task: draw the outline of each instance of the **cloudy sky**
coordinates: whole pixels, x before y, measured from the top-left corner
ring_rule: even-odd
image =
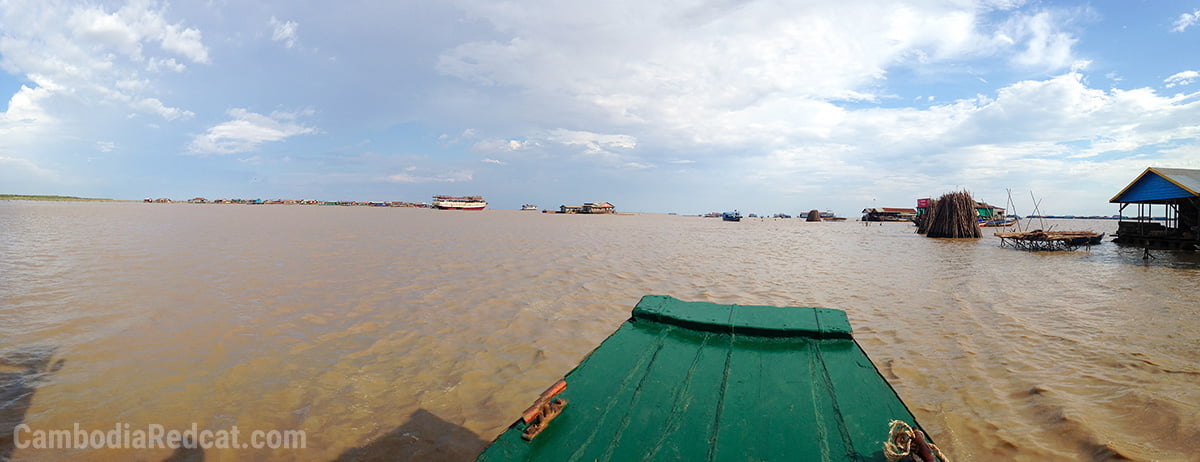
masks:
[[[428,201],[431,194],[483,194],[496,209],[611,201],[622,211],[697,213],[735,209],[766,214],[824,209],[851,216],[870,206],[912,207],[917,199],[965,188],[980,199],[1003,205],[1011,188],[1018,213],[1029,213],[1031,190],[1048,214],[1113,214],[1118,209],[1107,201],[1147,166],[1200,168],[1200,5],[1174,1],[1066,2],[999,0],[765,1],[703,0],[586,2],[526,0],[207,2],[0,0],[0,168],[0,193],[76,195],[119,199],[217,197]]]

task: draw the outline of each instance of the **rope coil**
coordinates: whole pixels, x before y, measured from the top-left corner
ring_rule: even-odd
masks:
[[[913,461],[918,462],[950,462],[948,457],[939,450],[936,445],[926,441],[923,433],[919,430],[915,430],[906,423],[899,420],[892,420],[890,424],[888,440],[884,444],[884,453],[889,462]]]

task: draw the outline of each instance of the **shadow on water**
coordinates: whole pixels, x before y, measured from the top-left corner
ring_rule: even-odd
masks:
[[[178,448],[167,458],[162,462],[203,462],[205,459],[203,451],[194,439],[189,437],[184,440],[182,445]]]
[[[1088,255],[1084,260],[1104,263],[1148,267],[1160,267],[1189,270],[1200,269],[1200,252],[1183,250],[1147,250],[1141,247],[1129,246],[1108,242],[1095,247],[1095,251]]]
[[[33,396],[36,390],[49,376],[58,371],[65,365],[65,360],[61,359],[52,362],[53,355],[58,348],[54,346],[36,345],[0,352],[0,461],[9,461],[15,448],[13,436],[14,429],[23,423],[27,412],[32,403]]]
[[[466,428],[450,423],[423,409],[419,409],[411,414],[407,422],[363,446],[349,449],[342,453],[334,462],[399,461],[472,461],[488,443]]]

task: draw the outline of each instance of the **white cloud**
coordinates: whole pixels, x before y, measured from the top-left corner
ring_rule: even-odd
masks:
[[[1069,73],[1048,79],[1021,81],[999,90],[994,97],[980,97],[927,108],[879,108],[847,112],[845,120],[836,126],[822,142],[795,143],[739,162],[740,174],[759,179],[780,191],[800,192],[794,181],[799,176],[816,185],[828,181],[870,188],[872,171],[887,171],[889,177],[921,178],[907,186],[890,183],[886,189],[894,191],[943,184],[947,190],[959,184],[1003,189],[1003,182],[1027,182],[1036,177],[1070,190],[1069,184],[1097,170],[1126,176],[1145,167],[1139,157],[1181,158],[1160,147],[1191,143],[1200,138],[1200,93],[1163,97],[1150,88],[1103,90],[1089,87],[1081,74]],[[1123,161],[1106,160],[1121,152]]]
[[[150,85],[150,81],[146,79],[127,79],[123,80],[120,80],[115,83],[116,88],[129,92],[134,92],[146,88]]]
[[[148,62],[146,69],[151,72],[168,71],[177,72],[182,72],[186,70],[186,65],[178,62],[173,58],[159,59],[161,58],[151,58]]]
[[[449,183],[468,182],[473,180],[473,173],[469,171],[460,171],[436,176],[421,176],[404,173],[395,174],[382,178],[381,181],[396,183],[436,183],[440,182]]]
[[[160,24],[159,29],[154,31],[152,37],[160,40],[160,44],[164,50],[174,52],[190,59],[194,62],[204,64],[210,63],[207,47],[202,42],[202,35],[199,30],[190,28],[183,29],[177,24]],[[159,16],[155,18],[160,23],[163,19]]]
[[[104,47],[115,50],[135,60],[141,60],[141,34],[116,13],[108,13],[100,7],[92,6],[76,8],[68,19],[66,24],[76,38],[95,47]]]
[[[1015,64],[1026,67],[1048,69],[1053,70],[1066,68],[1075,65],[1077,61],[1073,55],[1072,48],[1078,40],[1072,35],[1061,30],[1059,26],[1060,20],[1049,12],[1041,12],[1031,16],[1017,16],[1011,19],[1002,30],[1002,34],[1016,38],[1016,44],[1024,43],[1023,48],[1011,58]]]
[[[55,1],[17,1],[5,2],[0,9],[0,68],[33,82],[34,86],[22,90],[12,98],[17,101],[22,92],[37,92],[43,115],[61,118],[85,118],[96,106],[127,105],[136,110],[157,112],[169,119],[184,117],[188,112],[177,108],[154,107],[156,82],[141,75],[142,70],[184,70],[185,66],[175,61],[176,56],[200,63],[209,63],[207,47],[203,44],[199,30],[166,20],[166,7],[149,0],[133,0],[116,10],[93,4],[74,5]]]
[[[439,55],[436,69],[486,94],[520,94],[514,101],[466,110],[497,118],[521,118],[527,125],[509,133],[511,138],[559,142],[612,159],[633,154],[639,148],[555,139],[554,126],[596,133],[624,133],[638,143],[666,144],[674,148],[785,142],[798,135],[824,137],[845,117],[845,102],[869,102],[891,97],[889,70],[900,67],[964,68],[963,60],[1017,68],[1023,73],[1086,69],[1088,62],[1075,55],[1076,36],[1066,29],[1081,12],[1060,10],[1013,11],[1021,2],[998,2],[981,5],[967,2],[922,2],[899,4],[882,0],[850,3],[778,2],[773,1],[653,3],[586,5],[540,2],[535,5],[468,0],[457,3],[468,15],[488,22],[495,29],[494,39],[464,43]],[[481,151],[504,149],[493,139],[474,145]],[[618,159],[616,165],[638,160]],[[639,11],[632,17],[622,11]]]
[[[1164,80],[1168,89],[1176,86],[1181,86],[1190,85],[1195,79],[1200,78],[1200,72],[1189,70],[1172,75]]]
[[[488,158],[481,160],[486,163],[490,163],[498,165],[505,165],[506,163],[500,160]]]
[[[52,179],[56,179],[60,176],[56,171],[41,167],[33,161],[27,159],[11,157],[0,156],[0,171],[10,175],[18,170],[32,174],[40,177]]]
[[[155,98],[146,98],[132,104],[131,107],[145,113],[157,114],[167,120],[174,120],[180,118],[188,119],[195,115],[193,112],[176,108],[164,106],[162,102]]]
[[[299,115],[311,115],[311,111],[296,113],[275,112],[268,116],[251,112],[241,108],[234,108],[227,113],[234,119],[209,128],[205,134],[194,137],[188,148],[189,152],[195,154],[230,154],[254,151],[261,145],[268,142],[280,141],[293,136],[317,133],[317,129],[300,124],[296,120]]]
[[[634,136],[619,134],[599,134],[586,131],[581,131],[561,129],[556,129],[546,136],[546,140],[569,146],[581,146],[586,154],[606,154],[621,150],[629,150],[637,147],[637,140]]]
[[[200,31],[175,24],[169,24],[163,16],[166,8],[159,8],[155,2],[143,0],[130,2],[117,11],[110,13],[100,6],[74,7],[66,21],[66,26],[84,48],[108,48],[119,52],[136,61],[142,61],[143,43],[155,43],[162,49],[187,58],[198,63],[209,63],[207,46],[203,45]]]
[[[298,23],[291,21],[281,21],[273,16],[270,19],[270,25],[273,27],[272,40],[284,43],[285,48],[292,48],[298,39],[297,31],[298,27]]]
[[[5,122],[20,122],[26,124],[48,124],[55,120],[42,105],[58,89],[52,84],[45,81],[43,86],[32,88],[23,85],[10,99],[7,110],[1,119]]]
[[[487,140],[482,140],[477,142],[472,146],[472,150],[479,152],[514,152],[519,151],[533,147],[537,145],[537,141],[533,140],[520,140],[510,139],[506,140],[492,139]]]
[[[440,142],[446,145],[455,145],[465,141],[473,140],[479,138],[479,134],[477,130],[472,128],[466,128],[457,137],[446,133],[441,134],[438,138]],[[511,140],[507,141],[495,140],[485,140],[481,142],[477,141],[474,149],[482,151],[493,151],[500,150],[502,144],[508,144],[511,146]]]
[[[98,151],[106,153],[111,152],[115,149],[116,145],[115,142],[107,141],[96,141],[96,148]]]
[[[1196,24],[1200,19],[1200,8],[1190,13],[1182,13],[1172,24],[1171,32],[1182,32],[1191,26]]]

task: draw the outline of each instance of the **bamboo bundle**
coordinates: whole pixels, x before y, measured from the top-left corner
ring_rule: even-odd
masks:
[[[926,233],[927,237],[958,238],[981,238],[982,234],[977,221],[976,203],[970,194],[965,191],[946,193],[938,199],[935,206],[931,207],[933,215],[929,218]]]
[[[811,222],[818,222],[822,221],[819,210],[814,209],[809,212],[806,221]]]

